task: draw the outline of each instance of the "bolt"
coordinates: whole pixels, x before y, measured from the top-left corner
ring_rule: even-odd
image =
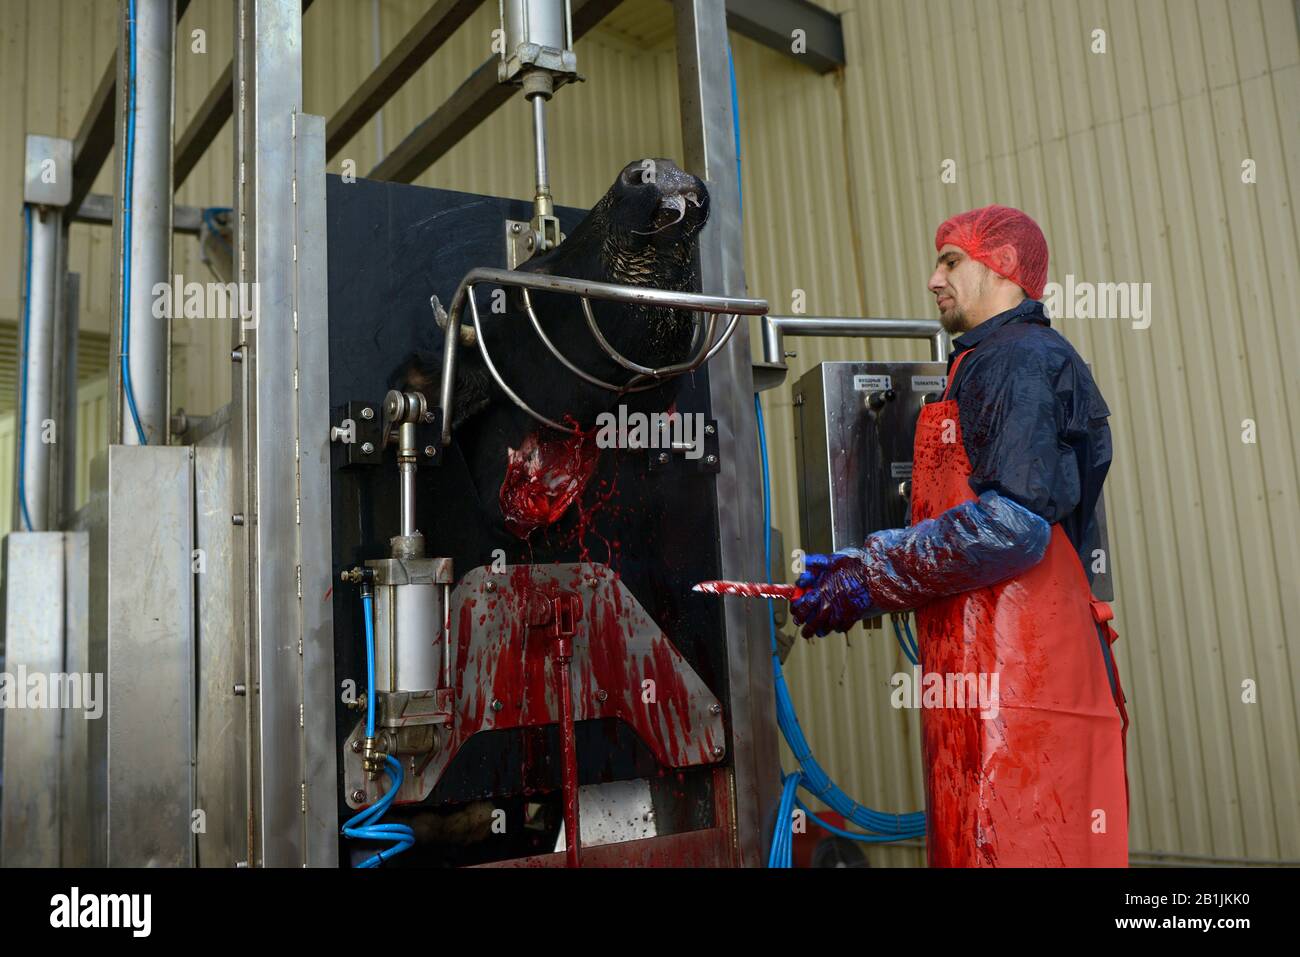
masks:
[[[363,454],[368,455],[372,454],[374,451],[374,447],[373,443],[369,442],[365,442],[362,446],[362,450]]]
[[[712,435],[716,433],[716,427],[712,424],[707,424],[705,427],[705,434]]]
[[[495,593],[497,590],[497,585],[494,579],[488,579],[484,585],[484,590],[489,593]]]
[[[599,583],[598,579],[594,576],[588,576],[584,579],[584,583],[590,588],[594,589],[598,587]]]
[[[705,463],[711,466],[716,465],[718,461],[718,456],[711,454],[705,456]]]
[[[435,414],[431,411],[426,411],[423,416],[423,421],[430,424],[434,422],[435,418]]]
[[[364,802],[365,798],[365,792],[359,788],[353,790],[350,796],[353,803],[359,804]]]
[[[426,457],[434,457],[436,452],[434,445],[427,445],[424,449],[424,453]]]
[[[236,526],[244,526],[244,515],[241,513],[236,513],[232,515],[232,524]]]
[[[351,749],[353,753],[359,753],[362,751],[363,747],[362,743],[360,739],[355,739],[351,745]]]
[[[368,407],[364,407],[361,411],[361,417],[366,420],[371,420],[374,416],[374,412],[372,408]]]
[[[715,715],[720,715],[722,712],[722,707],[719,703],[714,703],[710,705],[709,710],[710,714]]]
[[[725,752],[724,748],[720,745],[715,745],[712,749],[712,755],[716,758],[721,758]]]
[[[535,243],[534,236],[529,236],[526,241],[525,245],[528,250],[533,250]]]
[[[233,693],[237,696],[242,696],[246,695],[246,685],[242,683],[236,683],[233,687]]]
[[[596,691],[596,699],[601,702],[607,701],[608,696],[607,692],[603,689]]]
[[[242,362],[243,355],[241,347],[231,350],[231,358],[234,363]]]
[[[669,462],[670,458],[669,454],[666,452],[662,452],[657,456],[657,460],[659,464],[666,464]]]
[[[494,698],[491,703],[491,707],[494,712],[500,712],[504,706],[502,702],[498,699]]]
[[[513,234],[519,234],[522,230],[522,226],[519,222],[511,223],[510,229]]]

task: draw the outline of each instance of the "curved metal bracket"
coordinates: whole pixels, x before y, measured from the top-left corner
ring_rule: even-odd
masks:
[[[445,341],[440,401],[443,410],[442,445],[450,443],[453,412],[457,344],[460,340],[461,316],[467,300],[476,342],[491,377],[516,406],[541,423],[564,433],[575,434],[578,430],[555,421],[530,407],[506,382],[493,361],[483,335],[474,290],[478,282],[520,288],[530,325],[553,357],[583,381],[619,395],[651,389],[664,380],[697,369],[715,355],[733,335],[741,315],[766,315],[769,304],[764,300],[714,296],[492,268],[480,267],[467,274],[456,290],[444,329]],[[616,350],[601,333],[591,308],[591,299],[648,306],[682,309],[709,315],[705,323],[697,316],[691,343],[700,342],[690,359],[657,369],[635,363]],[[622,385],[607,382],[577,366],[564,355],[544,331],[530,300],[530,289],[578,296],[589,329],[601,349],[617,364],[635,375]],[[732,315],[721,335],[716,334],[718,314]]]

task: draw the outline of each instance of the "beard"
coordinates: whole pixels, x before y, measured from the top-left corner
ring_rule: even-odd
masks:
[[[964,310],[960,306],[954,305],[949,309],[941,311],[939,321],[946,332],[951,335],[955,335],[967,331],[967,316]]]

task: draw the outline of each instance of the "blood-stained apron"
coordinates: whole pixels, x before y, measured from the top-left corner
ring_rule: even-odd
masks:
[[[942,707],[925,707],[921,712],[927,799],[928,851],[930,866],[1127,866],[1128,816],[1125,740],[1128,721],[1110,644],[1115,640],[1109,605],[1093,599],[1080,559],[1058,523],[1041,562],[1008,581],[936,600],[916,610],[924,675],[941,674],[946,686],[987,687],[986,709],[980,703],[950,695]],[[914,525],[976,497],[968,482],[972,469],[962,439],[957,402],[945,392],[941,401],[928,404],[921,411],[915,435],[912,512]],[[949,375],[949,388],[967,351],[959,356]]]

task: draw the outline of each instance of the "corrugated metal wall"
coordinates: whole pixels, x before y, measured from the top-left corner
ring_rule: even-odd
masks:
[[[850,66],[823,78],[743,38],[734,40],[743,132],[746,258],[750,289],[786,313],[801,289],[810,314],[933,316],[924,284],[933,260],[932,230],[947,214],[993,201],[1019,205],[1040,220],[1052,246],[1052,280],[1151,283],[1152,323],[1140,331],[1124,320],[1061,319],[1058,325],[1093,365],[1113,413],[1116,459],[1108,489],[1122,667],[1130,699],[1133,849],[1223,858],[1300,859],[1300,739],[1295,700],[1300,681],[1300,599],[1284,569],[1300,567],[1300,462],[1294,438],[1300,418],[1300,379],[1287,365],[1278,319],[1300,295],[1296,214],[1300,140],[1300,46],[1292,0],[1139,0],[1135,3],[913,0],[823,0],[843,14]],[[625,160],[647,154],[680,156],[669,6],[659,0],[630,0],[578,48],[586,83],[560,92],[551,110],[554,189],[562,204],[590,204]],[[889,708],[887,678],[904,663],[891,638],[860,633],[796,648],[787,669],[805,729],[822,761],[852,795],[883,810],[913,810],[922,805],[916,715]],[[71,136],[112,49],[115,4],[93,0],[8,3],[0,23],[1,206],[15,210],[24,130]],[[375,45],[387,52],[427,5],[416,0],[380,0],[356,0],[318,0],[306,19],[307,110],[328,116],[376,63]],[[488,55],[494,4],[489,4],[330,165],[352,158],[360,175],[397,142]],[[527,108],[516,99],[419,180],[424,184],[525,197],[531,193]],[[182,128],[229,60],[231,18],[226,0],[195,0],[179,31],[177,121]],[[228,396],[227,332],[192,321],[175,328],[178,403],[200,415]],[[797,546],[789,387],[765,394],[777,523]],[[74,227],[73,267],[83,272],[84,323],[106,329],[110,236],[104,228]],[[793,339],[792,380],[822,359],[927,356],[921,344]],[[179,193],[188,205],[230,205],[230,127]],[[17,265],[0,274],[0,318],[17,315]],[[177,271],[204,280],[192,240],[179,239]],[[17,264],[18,220],[0,234],[0,261]],[[915,848],[871,850],[879,863],[919,863]],[[193,29],[206,29],[207,54],[187,51]],[[1258,684],[1258,703],[1242,703],[1242,681]],[[1241,441],[1246,418],[1258,424],[1258,442]],[[940,182],[944,160],[955,161],[956,183]],[[1106,31],[1106,53],[1092,53],[1096,28]],[[1241,180],[1247,159],[1255,162],[1256,183]]]
[[[1294,586],[1300,524],[1297,448],[1300,383],[1282,334],[1300,290],[1296,163],[1300,150],[1300,50],[1291,1],[1070,3],[874,0],[835,5],[843,11],[850,65],[841,78],[816,79],[752,44],[737,43],[751,285],[785,310],[790,289],[806,289],[809,313],[932,316],[925,282],[934,260],[933,229],[950,213],[996,201],[1024,208],[1039,220],[1052,246],[1051,280],[1151,283],[1151,327],[1137,330],[1124,320],[1064,319],[1056,323],[1094,367],[1113,414],[1115,464],[1107,485],[1122,672],[1129,697],[1133,849],[1231,858],[1300,859],[1300,753],[1295,700],[1300,681],[1300,596]],[[888,709],[886,678],[902,661],[892,641],[877,633],[797,648],[788,668],[813,747],[853,794],[886,810],[920,807],[915,722]],[[789,389],[767,396],[779,520],[790,544],[797,535]],[[809,340],[799,344],[791,378],[821,359],[923,355],[920,347]],[[1106,30],[1107,53],[1091,53],[1094,29]],[[941,166],[956,162],[957,183],[941,183]],[[1247,418],[1258,424],[1258,442],[1242,442]],[[1243,703],[1243,681],[1258,685],[1257,703]],[[1257,182],[1242,183],[1246,160],[1255,162]]]

